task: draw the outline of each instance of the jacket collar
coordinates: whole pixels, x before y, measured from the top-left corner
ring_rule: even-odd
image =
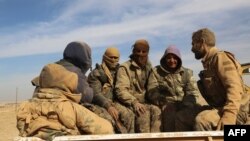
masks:
[[[219,49],[218,48],[214,46],[215,47],[211,47],[211,48],[205,56],[203,57],[202,62],[203,65],[206,69],[206,64],[210,61],[217,52],[219,52]]]
[[[184,68],[182,66],[173,73],[175,74],[179,73],[184,72]],[[165,73],[170,74],[171,74],[171,72],[165,69],[165,68],[160,65],[160,67]]]

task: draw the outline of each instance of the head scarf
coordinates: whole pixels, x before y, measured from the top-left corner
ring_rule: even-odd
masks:
[[[118,49],[114,47],[108,47],[105,52],[103,56],[103,62],[105,62],[105,63],[108,67],[112,69],[116,68],[119,62],[120,54]]]
[[[140,39],[136,41],[133,46],[132,55],[131,53],[130,58],[136,62],[140,67],[144,67],[147,63],[148,60],[149,46],[148,42],[144,39]]]

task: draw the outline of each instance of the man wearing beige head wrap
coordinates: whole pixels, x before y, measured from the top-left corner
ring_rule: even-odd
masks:
[[[120,104],[115,101],[114,93],[113,89],[114,89],[115,78],[117,70],[119,66],[119,62],[120,56],[119,50],[115,47],[108,47],[105,52],[103,56],[102,62],[100,65],[96,63],[96,68],[90,73],[88,77],[88,81],[94,92],[93,103],[96,106],[89,106],[92,111],[104,118],[110,120],[116,130],[117,133],[133,133],[134,131],[134,119],[130,117],[134,116],[132,111],[126,108]]]
[[[161,122],[161,110],[156,106],[147,103],[145,97],[147,81],[148,81],[149,74],[152,68],[151,64],[149,61],[148,56],[149,50],[149,46],[148,42],[144,39],[138,39],[132,47],[132,53],[130,56],[130,60],[127,61],[120,66],[117,73],[117,79],[115,87],[116,94],[118,99],[125,105],[135,113],[135,132],[137,133],[160,132]]]

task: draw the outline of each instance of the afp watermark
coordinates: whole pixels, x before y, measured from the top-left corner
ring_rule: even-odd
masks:
[[[249,140],[250,134],[250,125],[225,125],[224,128],[224,141],[234,140],[238,139],[236,140],[242,141]]]

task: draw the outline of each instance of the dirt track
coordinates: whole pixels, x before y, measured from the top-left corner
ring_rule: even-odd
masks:
[[[16,118],[15,105],[10,105],[6,106],[1,106],[0,109],[0,141],[13,141],[14,137],[17,137],[18,135],[18,130],[16,128]]]

